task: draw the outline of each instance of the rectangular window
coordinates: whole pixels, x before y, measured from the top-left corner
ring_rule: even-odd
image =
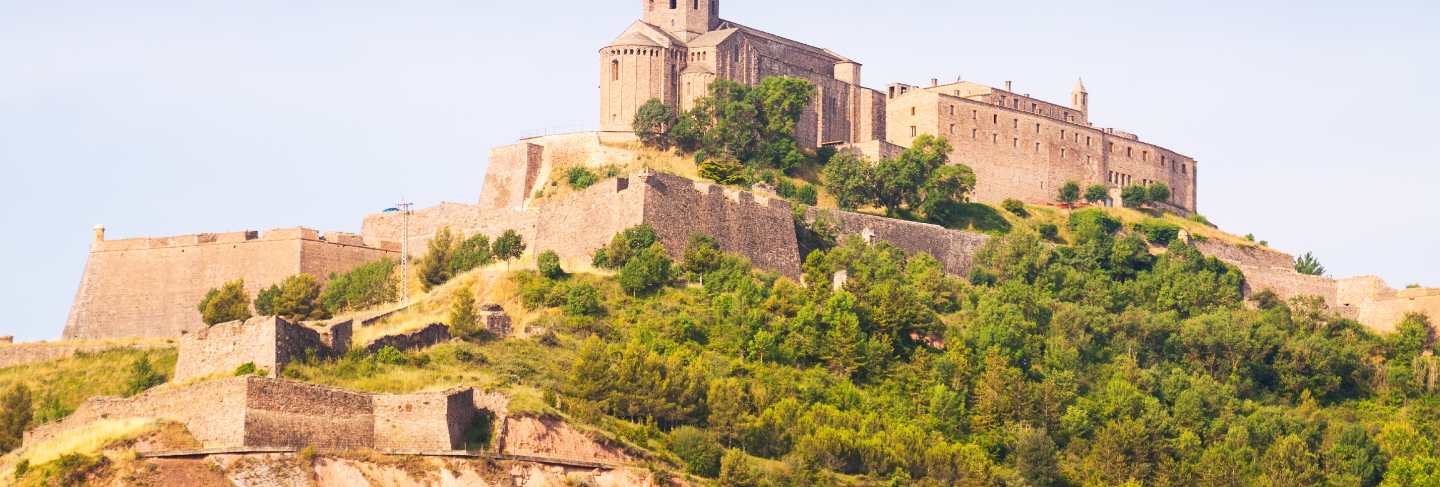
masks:
[[[976,129],[972,128],[972,140],[978,139],[978,129]]]
[[[949,107],[949,115],[953,117],[955,114],[955,107],[956,106],[952,105],[950,106]]]
[[[992,134],[992,143],[998,145],[998,134]]]
[[[955,133],[955,124],[950,124],[949,127],[949,133],[952,135],[956,134]]]
[[[1086,145],[1087,147],[1091,146],[1092,137],[1088,136],[1087,135],[1086,141]],[[1078,133],[1077,136],[1078,138]]]
[[[1035,152],[1038,153],[1041,151],[1041,144],[1040,142],[1036,142],[1035,145]]]
[[[1063,160],[1066,156],[1067,151],[1065,148],[1061,148],[1060,152],[1060,156]]]
[[[915,126],[910,126],[910,136],[912,137],[916,137],[917,135],[917,127]]]
[[[1066,133],[1064,129],[1061,129],[1060,132],[1060,138],[1063,142],[1066,137]]]
[[[996,115],[992,115],[992,123],[998,125],[998,114],[994,114]]]
[[[1126,156],[1128,158],[1133,158],[1133,148],[1129,147],[1127,147]]]
[[[978,110],[972,110],[972,120],[978,120]]]
[[[1012,147],[1014,148],[1018,148],[1018,138],[1012,138]]]
[[[911,116],[915,116],[916,114],[916,107],[911,107]]]
[[[1037,134],[1041,132],[1041,125],[1040,123],[1036,123],[1035,126],[1035,131]]]
[[[1013,120],[1013,125],[1012,123],[1014,129],[1018,129],[1018,118],[1014,119]]]

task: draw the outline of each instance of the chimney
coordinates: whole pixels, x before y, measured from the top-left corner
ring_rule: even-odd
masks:
[[[1005,80],[1005,90],[1008,91],[1013,92],[1012,85],[1012,81],[1007,80],[1006,82]]]
[[[931,87],[938,87],[938,78],[932,78],[931,81]]]
[[[95,241],[105,241],[105,226],[98,224],[93,227]]]

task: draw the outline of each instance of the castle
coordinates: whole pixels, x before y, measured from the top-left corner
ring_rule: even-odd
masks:
[[[1091,126],[1087,90],[1077,82],[1069,106],[1048,103],[1017,92],[961,81],[944,85],[933,79],[927,88],[893,83],[883,93],[860,86],[860,64],[833,53],[719,18],[719,0],[642,0],[643,16],[601,51],[601,131],[528,138],[493,150],[477,203],[446,203],[408,213],[392,212],[365,216],[360,236],[298,229],[110,241],[99,228],[63,334],[68,340],[137,337],[173,338],[205,329],[194,307],[207,290],[242,277],[250,294],[301,271],[321,278],[380,258],[398,257],[403,242],[418,250],[442,227],[467,235],[515,230],[534,252],[554,250],[568,268],[587,266],[593,252],[622,230],[643,223],[655,228],[669,254],[679,258],[693,233],[713,236],[724,250],[747,257],[756,267],[798,280],[802,258],[792,205],[780,198],[647,171],[609,178],[585,190],[548,195],[565,170],[574,167],[604,168],[635,161],[636,136],[628,131],[635,109],[652,98],[685,109],[717,78],[753,83],[772,75],[800,76],[816,84],[818,94],[798,126],[798,138],[809,147],[831,146],[876,157],[894,154],[922,133],[946,137],[954,145],[953,161],[970,165],[978,175],[977,198],[989,202],[1012,198],[1048,204],[1065,181],[1107,185],[1113,194],[1126,185],[1165,182],[1173,191],[1166,209],[1183,214],[1196,209],[1196,161],[1122,131]],[[1317,295],[1338,310],[1381,331],[1390,329],[1406,311],[1427,311],[1440,316],[1440,291],[1423,289],[1394,290],[1372,277],[1338,280],[1294,273],[1292,257],[1267,249],[1197,241],[1200,251],[1242,267],[1252,291],[1272,288],[1283,296]],[[833,223],[837,231],[936,256],[948,272],[964,276],[987,235],[857,213],[810,208],[802,218]]]
[[[817,94],[797,125],[797,140],[805,147],[829,146],[853,149],[874,159],[894,154],[922,135],[945,137],[954,148],[950,160],[974,168],[978,181],[973,197],[991,203],[1013,198],[1033,203],[1052,203],[1065,182],[1106,185],[1116,202],[1123,186],[1165,183],[1172,192],[1167,208],[1185,214],[1197,211],[1197,164],[1193,158],[1142,140],[1133,133],[1091,125],[1089,94],[1081,81],[1076,83],[1068,106],[1047,102],[1014,91],[1010,82],[1002,89],[965,81],[943,84],[934,78],[926,88],[896,82],[882,92],[861,86],[861,64],[836,53],[719,18],[720,0],[642,0],[642,16],[600,52],[600,126],[602,132],[629,132],[637,108],[653,98],[679,110],[689,110],[717,78],[753,85],[770,76],[794,76],[813,82]]]

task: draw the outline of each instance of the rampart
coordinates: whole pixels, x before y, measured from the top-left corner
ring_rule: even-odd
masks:
[[[441,323],[435,323],[413,332],[382,337],[367,345],[366,350],[372,353],[376,352],[387,346],[393,347],[399,350],[408,350],[426,348],[450,340],[451,336],[448,325]]]
[[[878,240],[885,241],[908,252],[924,252],[936,257],[943,265],[946,272],[954,275],[967,276],[973,264],[974,256],[990,237],[983,234],[948,229],[936,225],[913,222],[857,213],[811,208],[807,213],[807,219],[812,222],[821,220],[834,225],[841,235],[859,235],[868,242]]]
[[[175,382],[181,382],[208,375],[233,373],[240,366],[250,363],[274,376],[278,376],[286,364],[301,358],[309,349],[322,356],[332,353],[332,344],[326,342],[319,331],[272,316],[220,324],[182,335],[179,340],[179,357],[176,365]],[[342,322],[334,326],[347,330],[340,333],[348,343],[350,322]],[[346,345],[342,344],[340,352],[344,351]]]
[[[338,233],[321,235],[313,229],[296,228],[270,231],[262,235],[255,231],[104,241],[102,232],[97,232],[64,332],[65,339],[94,339],[132,337],[174,338],[186,331],[197,331],[203,327],[196,306],[207,291],[235,279],[244,279],[247,292],[254,297],[260,290],[297,273],[308,273],[322,279],[333,273],[345,272],[359,265],[386,257],[397,257],[397,247],[391,243],[368,245],[357,235]]]
[[[127,348],[134,349],[167,348],[173,345],[167,341],[161,340],[137,341],[102,341],[69,341],[24,343],[20,344],[0,343],[0,369],[59,360],[71,357],[79,353],[96,353],[110,350]]]
[[[183,387],[164,387],[130,398],[99,397],[88,400],[62,421],[37,427],[25,434],[24,443],[28,446],[105,419],[146,418],[174,421],[185,425],[204,448],[279,448],[358,449],[442,451],[463,448],[464,433],[475,416],[474,392],[468,388],[444,392],[392,395],[362,393],[280,379],[253,377],[238,377],[205,382]]]

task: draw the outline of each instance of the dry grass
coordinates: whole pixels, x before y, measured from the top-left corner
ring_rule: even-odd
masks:
[[[154,370],[168,377],[172,377],[177,356],[175,348],[143,349],[133,349],[121,348],[91,353],[80,353],[65,359],[0,370],[0,390],[7,389],[15,384],[25,384],[32,392],[34,408],[39,411],[46,399],[53,399],[66,408],[72,410],[88,398],[97,396],[118,395],[124,391],[131,364],[143,357],[150,361]]]
[[[13,478],[13,469],[19,461],[28,460],[31,465],[40,465],[54,460],[65,454],[77,454],[94,455],[117,443],[138,438],[160,430],[162,425],[159,420],[147,418],[104,419],[91,423],[84,428],[78,428],[63,432],[54,438],[32,445],[27,445],[5,456],[0,466],[4,471],[1,478]]]
[[[476,294],[476,304],[499,304],[510,314],[513,322],[518,328],[538,317],[538,313],[526,312],[520,304],[515,286],[508,277],[513,271],[534,269],[534,258],[528,254],[510,263],[496,263],[472,270],[426,292],[416,283],[411,287],[418,291],[412,294],[410,306],[369,326],[356,326],[352,340],[355,347],[363,347],[382,337],[419,330],[432,323],[447,323],[454,294],[463,287],[467,287]],[[566,269],[573,268],[567,264]]]

